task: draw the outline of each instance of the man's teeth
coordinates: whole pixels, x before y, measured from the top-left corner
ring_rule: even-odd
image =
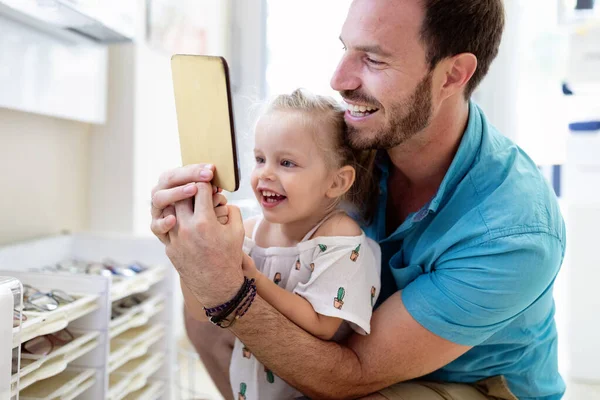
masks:
[[[347,104],[347,108],[350,112],[354,113],[358,113],[373,112],[378,110],[378,108],[362,105],[357,105]]]
[[[350,113],[353,117],[364,117],[370,114],[379,110],[378,108],[369,106],[361,105],[359,105],[347,104],[347,108]]]

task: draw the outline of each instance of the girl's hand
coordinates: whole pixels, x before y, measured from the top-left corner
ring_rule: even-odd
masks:
[[[229,219],[229,211],[227,205],[227,198],[222,194],[220,189],[217,188],[213,195],[213,204],[216,216],[219,222],[224,225],[228,223]]]
[[[244,253],[243,255],[242,266],[243,271],[244,275],[250,279],[255,279],[255,281],[259,281],[258,280],[261,275],[259,271],[258,271],[252,258],[248,255]]]

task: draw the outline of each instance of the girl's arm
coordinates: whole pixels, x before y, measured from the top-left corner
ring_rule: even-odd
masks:
[[[257,270],[251,257],[244,255],[243,267],[245,275],[249,278],[254,278],[257,286],[257,291],[260,296],[291,321],[314,336],[324,340],[330,340],[335,334],[343,321],[343,319],[321,315],[315,312],[310,302],[299,296],[280,287]]]

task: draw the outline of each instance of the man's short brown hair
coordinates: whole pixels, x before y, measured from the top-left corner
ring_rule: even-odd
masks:
[[[465,98],[469,99],[475,89],[486,75],[493,60],[497,56],[505,21],[504,8],[502,0],[421,0],[425,10],[425,16],[421,30],[421,38],[426,46],[427,58],[430,68],[434,68],[440,60],[463,53],[472,53],[477,57],[478,63],[477,69],[465,89]]]

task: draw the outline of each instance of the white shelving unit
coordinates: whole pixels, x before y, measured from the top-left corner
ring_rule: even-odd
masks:
[[[21,317],[23,294],[23,288],[21,282],[12,277],[0,276],[0,359],[5,360],[11,360],[11,362],[4,362],[0,363],[0,399],[15,399],[16,397],[11,394],[11,389],[12,385],[11,380],[12,374],[19,368],[20,352],[20,347],[15,348],[12,344],[15,337],[20,337],[22,322]],[[17,363],[12,362],[13,358]],[[18,383],[18,373],[17,375],[17,385]]]
[[[53,311],[45,313],[25,312],[28,317],[23,323],[19,340],[13,340],[13,348],[35,337],[59,331],[67,326],[75,336],[75,340],[44,357],[34,360],[22,353],[21,364],[18,374],[11,377],[11,392],[14,397],[19,393],[19,398],[42,398],[39,393],[46,393],[52,399],[65,393],[70,393],[69,385],[73,382],[64,378],[70,376],[72,366],[81,369],[79,377],[85,375],[86,379],[93,375],[94,384],[89,387],[90,398],[102,398],[104,391],[102,383],[104,379],[103,361],[106,360],[106,337],[105,320],[110,317],[110,300],[108,296],[110,281],[106,278],[83,275],[61,275],[49,273],[37,273],[18,270],[3,270],[0,275],[11,276],[42,291],[56,289],[79,294],[75,302],[60,307]],[[58,395],[54,396],[50,389],[57,391]],[[7,267],[6,263],[2,262],[0,266]],[[44,392],[43,387],[49,391]],[[37,367],[31,367],[30,363]]]
[[[0,276],[10,276],[41,290],[60,289],[76,297],[76,301],[60,307],[50,312],[26,312],[28,319],[20,326],[20,335],[13,334],[13,347],[38,336],[55,332],[67,327],[75,339],[46,356],[22,354],[19,373],[12,376],[9,385],[14,395],[18,394],[24,400],[81,398],[93,400],[150,399],[173,399],[173,373],[175,365],[174,315],[173,311],[174,273],[160,243],[153,238],[103,234],[79,234],[52,237],[0,248]],[[151,268],[132,277],[115,280],[111,277],[43,271],[42,267],[70,259],[93,261],[114,260],[121,263],[139,262]],[[142,301],[111,321],[111,308],[114,302],[137,293]],[[4,377],[0,376],[0,388],[5,386]]]

